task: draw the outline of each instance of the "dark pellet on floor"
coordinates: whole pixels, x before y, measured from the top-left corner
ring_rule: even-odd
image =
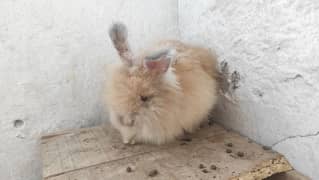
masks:
[[[226,153],[232,153],[232,150],[230,149],[226,149]]]
[[[210,168],[212,170],[216,170],[218,168],[214,165],[211,165]]]
[[[186,138],[182,138],[182,142],[183,141],[189,142],[193,140],[192,139],[188,137],[184,137]]]
[[[244,156],[244,153],[240,151],[238,153],[237,151],[237,156],[242,157]]]
[[[158,171],[155,169],[153,170],[151,170],[148,175],[149,177],[153,177],[157,175],[158,175]]]
[[[131,167],[127,167],[126,172],[132,172],[132,168]]]
[[[231,143],[226,143],[226,146],[231,147],[233,147],[233,144]]]
[[[181,145],[187,145],[187,143],[186,142],[182,142],[182,143],[179,144]]]
[[[263,146],[261,147],[265,150],[271,150],[271,147],[267,146]]]
[[[202,172],[204,173],[208,173],[208,170],[207,169],[203,169]]]
[[[200,164],[199,167],[201,169],[205,168],[206,167],[202,164]]]

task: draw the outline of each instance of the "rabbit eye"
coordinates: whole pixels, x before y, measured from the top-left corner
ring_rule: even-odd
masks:
[[[149,100],[149,97],[147,96],[140,96],[141,101],[145,102]]]

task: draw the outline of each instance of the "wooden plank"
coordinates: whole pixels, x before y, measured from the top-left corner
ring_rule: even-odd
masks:
[[[224,129],[218,125],[212,126],[206,126],[196,133],[192,135],[192,141],[188,142],[177,141],[169,144],[160,146],[139,144],[135,145],[126,145],[122,144],[119,134],[108,126],[106,127],[97,127],[64,132],[45,136],[42,138],[43,178],[49,180],[71,180],[75,179],[79,180],[104,179],[149,179],[149,172],[156,169],[159,173],[151,179],[237,179],[262,179],[277,173],[291,170],[292,168],[284,157],[277,153],[272,151],[266,151],[262,147],[235,133]],[[132,172],[126,172],[127,167],[132,168]],[[215,165],[217,169],[210,168]]]

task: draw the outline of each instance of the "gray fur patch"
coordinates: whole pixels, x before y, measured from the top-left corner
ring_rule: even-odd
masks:
[[[127,30],[125,25],[121,23],[117,22],[118,23],[114,23],[111,27],[109,31],[109,35],[114,43],[121,42],[122,42],[126,41],[127,37]]]

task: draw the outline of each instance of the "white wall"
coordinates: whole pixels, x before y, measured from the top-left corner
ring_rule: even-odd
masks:
[[[158,1],[154,0],[124,0],[120,1],[114,0],[46,0],[0,0],[0,7],[0,180],[41,180],[41,170],[39,149],[38,145],[40,134],[63,129],[74,128],[99,124],[107,118],[103,109],[102,98],[103,81],[105,77],[105,65],[116,58],[116,52],[112,47],[107,35],[108,27],[113,20],[123,20],[129,27],[132,45],[135,49],[145,46],[150,42],[159,39],[177,36],[177,1],[165,0]],[[25,124],[17,123],[14,127],[14,120],[21,119]]]
[[[191,0],[179,0],[179,26],[182,39],[186,41],[204,45],[216,49],[220,61],[228,62],[229,80],[234,82],[229,85],[234,87],[230,87],[224,96],[222,104],[218,107],[218,111],[221,116],[216,118],[220,122],[252,138],[258,142],[269,146],[286,155],[295,168],[315,179],[319,179],[319,70],[319,1],[313,0],[276,0],[272,1],[262,0],[242,0],[238,1],[228,0],[199,0],[195,2]]]

